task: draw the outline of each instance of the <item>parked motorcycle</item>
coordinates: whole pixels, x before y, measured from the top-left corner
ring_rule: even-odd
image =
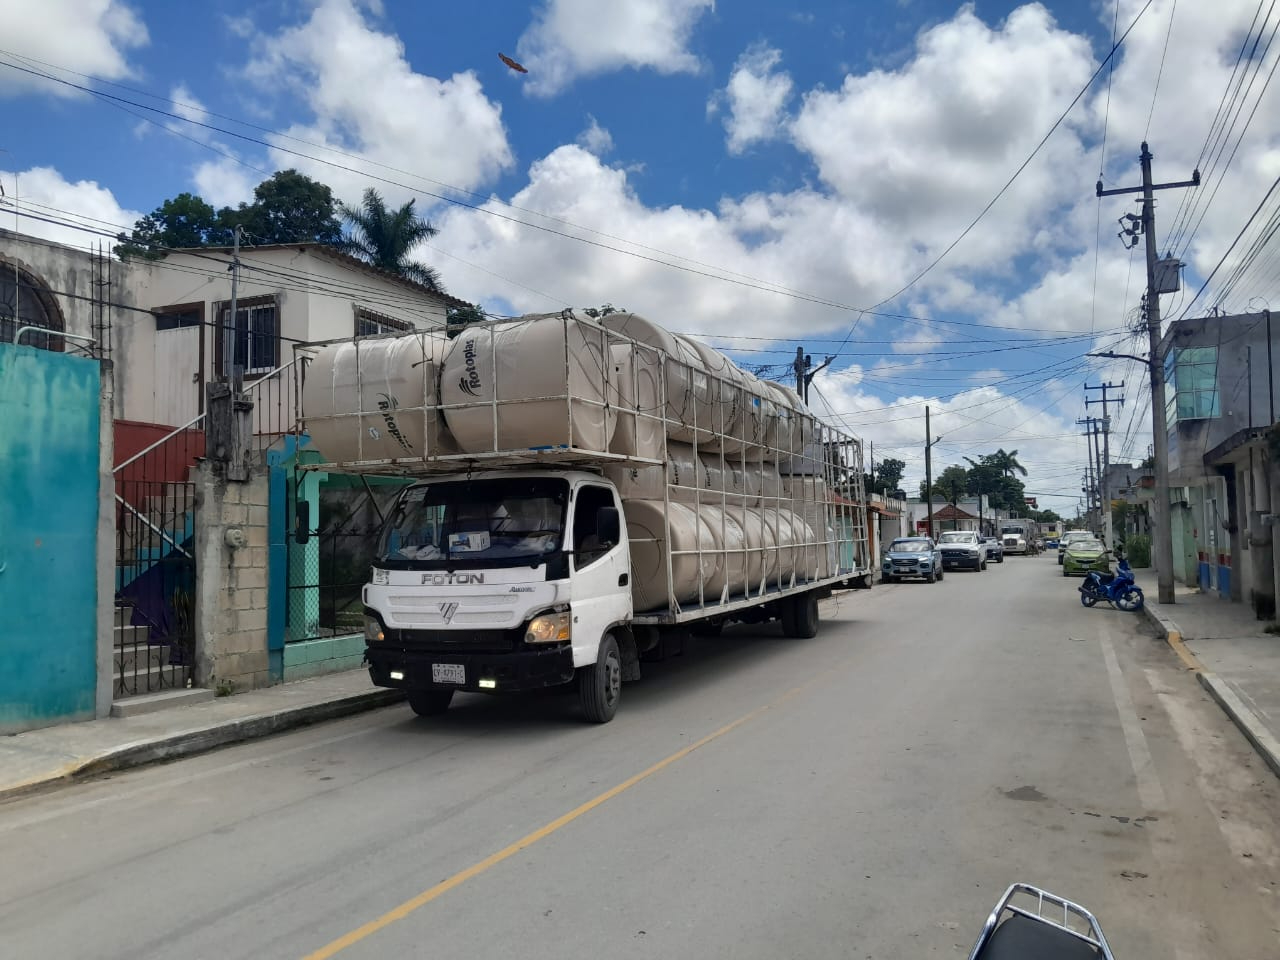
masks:
[[[1136,585],[1133,571],[1124,555],[1117,553],[1118,565],[1117,572],[1113,574],[1091,571],[1086,574],[1085,579],[1079,588],[1082,604],[1087,607],[1092,607],[1100,600],[1108,602],[1120,610],[1135,612],[1141,610],[1145,601],[1142,589]]]
[[[990,915],[968,960],[1115,960],[1097,919],[1084,907],[1028,884],[1015,883],[1007,890]]]

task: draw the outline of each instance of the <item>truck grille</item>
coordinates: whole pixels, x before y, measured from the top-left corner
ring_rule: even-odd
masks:
[[[524,637],[524,627],[520,628],[479,630],[470,629],[454,630],[434,630],[404,629],[389,631],[388,640],[398,642],[406,648],[431,652],[508,651],[515,650]]]

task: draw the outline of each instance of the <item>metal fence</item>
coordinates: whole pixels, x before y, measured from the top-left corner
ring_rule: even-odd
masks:
[[[382,523],[405,480],[328,475],[309,489],[307,474],[299,473],[290,488],[290,516],[294,515],[300,498],[312,503],[313,528],[306,543],[299,543],[291,536],[288,547],[289,582],[286,621],[286,642],[295,642],[360,633],[363,629],[362,587],[367,581]]]
[[[195,658],[194,600],[198,573],[195,556],[196,506],[192,467],[205,453],[205,415],[200,416],[130,455],[114,468],[116,511],[116,559],[114,643],[115,698],[191,686]],[[293,429],[297,406],[296,364],[292,362],[245,385],[244,392],[254,400],[253,418],[255,447],[261,453],[282,442]]]

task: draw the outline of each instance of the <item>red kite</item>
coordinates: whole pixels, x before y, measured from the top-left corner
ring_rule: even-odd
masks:
[[[501,61],[510,68],[515,71],[522,74],[527,74],[528,70],[523,65],[502,53],[497,54]]]

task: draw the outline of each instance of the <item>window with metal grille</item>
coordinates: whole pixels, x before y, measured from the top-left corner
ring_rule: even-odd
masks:
[[[355,336],[369,336],[405,332],[413,330],[413,325],[405,321],[374,312],[362,307],[355,307]]]
[[[279,366],[280,346],[280,331],[276,298],[268,296],[238,301],[234,323],[230,315],[230,302],[218,304],[218,331],[220,347],[216,354],[219,375],[230,375],[238,365],[249,375],[270,372]]]
[[[13,264],[0,260],[0,342],[13,342],[18,330],[28,326],[53,331],[65,329],[55,302],[46,285],[36,277]],[[44,334],[26,334],[23,339],[23,344],[61,352],[64,341],[60,338]]]
[[[153,311],[156,318],[156,330],[161,331],[200,326],[203,321],[204,303],[194,303],[162,307]]]

